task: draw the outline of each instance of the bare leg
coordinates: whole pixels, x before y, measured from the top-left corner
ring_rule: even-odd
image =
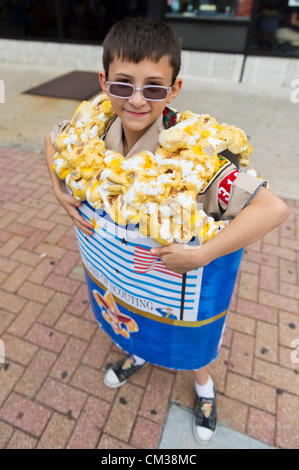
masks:
[[[208,368],[206,367],[204,367],[195,371],[194,370],[195,377],[195,381],[201,386],[206,384],[208,380]]]

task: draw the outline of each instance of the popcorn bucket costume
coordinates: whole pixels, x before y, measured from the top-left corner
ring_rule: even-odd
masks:
[[[89,292],[93,312],[99,324],[122,349],[156,365],[179,370],[197,370],[207,365],[218,357],[229,305],[242,255],[242,249],[222,257],[201,268],[182,274],[171,271],[149,250],[155,246],[184,243],[194,246],[204,243],[218,233],[249,201],[265,182],[256,176],[255,171],[246,169],[252,149],[244,132],[236,127],[218,123],[214,117],[187,112],[180,114],[168,107],[124,158],[123,154],[121,121],[114,113],[107,95],[101,94],[92,101],[81,103],[70,121],[59,121],[52,132],[52,140],[56,148],[53,169],[76,199],[84,202],[79,209],[82,216],[93,224],[94,235],[88,239],[79,229],[75,228]],[[227,159],[217,153],[227,150],[238,155],[241,171]],[[197,208],[200,202],[204,209]]]

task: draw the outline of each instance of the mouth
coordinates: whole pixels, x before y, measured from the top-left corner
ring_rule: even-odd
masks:
[[[147,112],[136,112],[128,110],[125,110],[129,115],[133,117],[138,117],[136,118],[144,116],[149,113]]]

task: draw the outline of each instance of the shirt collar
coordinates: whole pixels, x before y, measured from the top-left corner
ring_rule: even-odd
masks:
[[[147,150],[153,153],[156,151],[158,144],[158,137],[161,131],[165,129],[163,121],[163,115],[161,114],[157,119],[146,131],[136,143],[125,157],[127,158],[131,156],[136,153]],[[123,143],[122,139],[123,129],[121,121],[118,116],[112,123],[108,130],[105,140],[106,148],[122,154],[124,155]]]

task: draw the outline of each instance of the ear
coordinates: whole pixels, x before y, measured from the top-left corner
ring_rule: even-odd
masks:
[[[177,96],[181,89],[183,84],[183,80],[182,79],[178,77],[175,81],[174,85],[173,86],[168,95],[167,99],[167,103],[169,103]]]
[[[100,71],[99,74],[99,82],[102,89],[108,96],[109,94],[109,89],[106,82],[105,73],[104,71]]]

